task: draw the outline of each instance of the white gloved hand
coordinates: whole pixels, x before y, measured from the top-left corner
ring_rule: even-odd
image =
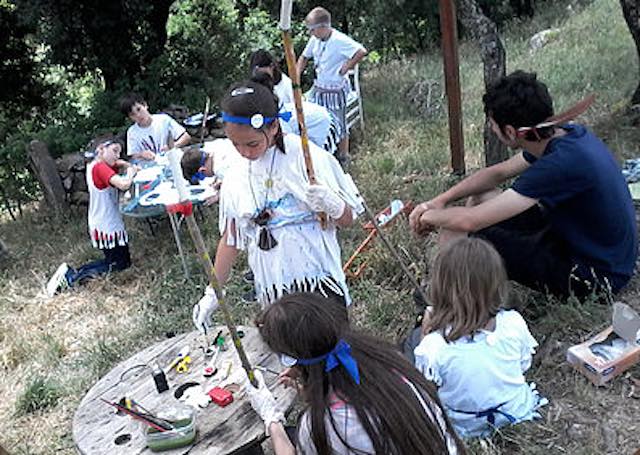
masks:
[[[311,209],[317,212],[325,212],[330,217],[334,219],[338,219],[343,215],[346,205],[344,200],[330,188],[322,184],[311,184],[306,192],[306,200]]]
[[[212,316],[219,305],[217,296],[214,289],[209,286],[207,286],[205,293],[201,299],[193,306],[192,319],[194,324],[199,331],[206,335],[211,327],[212,325]]]
[[[263,377],[260,371],[256,370],[253,370],[256,379],[258,383],[258,388],[253,387],[249,382],[246,387],[246,392],[250,399],[251,404],[253,408],[263,421],[265,424],[265,432],[268,437],[269,434],[269,425],[273,422],[286,422],[282,411],[277,409],[277,404],[273,395],[266,385]]]

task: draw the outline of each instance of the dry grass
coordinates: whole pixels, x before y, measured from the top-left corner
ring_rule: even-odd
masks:
[[[78,210],[62,221],[34,208],[18,221],[0,223],[0,235],[13,255],[0,268],[0,422],[12,422],[0,436],[0,444],[15,453],[31,454],[74,453],[70,427],[74,410],[85,392],[114,364],[170,332],[191,331],[190,310],[203,288],[203,275],[196,271],[191,281],[184,280],[167,222],[153,238],[142,221],[129,222],[134,268],[48,300],[44,296],[44,282],[62,260],[77,265],[97,256],[87,240],[84,210]],[[516,288],[511,303],[524,312],[540,345],[530,376],[551,402],[540,422],[522,424],[504,431],[489,440],[471,442],[469,448],[477,454],[631,453],[640,446],[638,400],[630,397],[633,377],[640,377],[640,367],[636,367],[607,387],[596,389],[564,362],[566,348],[600,330],[606,323],[610,309],[593,304],[580,305],[548,301],[545,297]],[[505,33],[510,71],[516,68],[535,69],[549,85],[559,111],[594,90],[598,93],[598,103],[585,118],[621,157],[638,156],[639,131],[622,107],[637,82],[636,73],[627,67],[637,59],[617,2],[610,0],[574,3],[571,15],[564,4],[545,8],[532,22],[511,24]],[[446,121],[442,107],[436,106],[427,117],[418,117],[403,93],[418,80],[441,81],[441,61],[437,54],[410,61],[394,62],[369,70],[364,82],[367,119],[366,135],[359,138],[352,172],[372,209],[384,207],[391,198],[426,200],[456,180],[449,175]],[[354,324],[394,343],[413,323],[412,287],[379,243],[368,253],[369,267],[363,277],[350,285],[356,303],[352,312]],[[483,91],[481,62],[473,45],[466,43],[460,47],[468,169],[482,166],[482,122],[480,98]],[[388,235],[418,276],[422,272],[425,256],[432,250],[431,239],[419,240],[408,235],[406,223],[400,221]],[[16,414],[21,397],[31,396],[35,406],[49,404],[29,387],[38,378],[59,389],[62,398],[53,406],[22,415]],[[534,32],[553,26],[564,29],[559,38],[531,57],[525,43]],[[350,253],[364,235],[356,226],[341,233],[344,255]],[[215,212],[210,210],[199,223],[210,245],[216,245]],[[243,264],[237,266],[228,289],[233,302],[247,287],[240,278]],[[637,278],[622,298],[640,310],[639,284]],[[237,320],[250,323],[255,307],[238,304],[233,308]],[[192,254],[188,259],[192,272],[199,268]],[[185,237],[185,247],[192,252],[191,242]]]

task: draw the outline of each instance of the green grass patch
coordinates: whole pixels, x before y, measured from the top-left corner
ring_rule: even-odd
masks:
[[[56,381],[38,376],[31,379],[22,393],[17,400],[15,410],[17,416],[20,416],[34,413],[38,411],[43,411],[56,406],[65,393]]]

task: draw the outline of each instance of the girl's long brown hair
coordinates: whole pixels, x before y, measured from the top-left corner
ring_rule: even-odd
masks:
[[[435,258],[432,270],[429,293],[433,309],[427,325],[427,332],[441,330],[446,341],[454,341],[464,336],[471,336],[478,330],[486,326],[490,319],[496,315],[501,305],[506,301],[508,293],[508,283],[506,273],[501,256],[489,242],[478,238],[465,237],[451,242],[440,251]]]
[[[412,383],[428,407],[432,417],[441,414],[446,424],[446,431],[455,438],[455,433],[449,423],[438,399],[433,385],[407,360],[394,348],[382,340],[352,331],[349,326],[346,309],[313,293],[288,294],[266,309],[257,320],[263,339],[274,352],[287,354],[296,358],[313,358],[330,352],[341,338],[351,345],[353,358],[357,361],[361,382],[357,385],[347,371],[341,366],[325,373],[325,362],[307,366],[297,366],[301,372],[310,417],[312,441],[319,455],[331,455],[333,451],[329,444],[324,418],[328,416],[337,435],[338,424],[330,418],[330,391],[352,406],[369,437],[377,454],[394,455],[408,454],[439,455],[448,453],[444,432],[424,408],[415,392],[406,384],[405,379]],[[456,439],[459,454],[465,454],[464,446]],[[358,453],[343,440],[346,446]]]

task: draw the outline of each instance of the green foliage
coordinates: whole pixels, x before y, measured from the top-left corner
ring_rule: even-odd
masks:
[[[33,413],[40,410],[44,410],[56,406],[60,398],[63,396],[63,392],[59,384],[49,379],[38,376],[32,378],[20,397],[18,399],[16,403],[16,416],[24,415]]]
[[[89,0],[76,1],[62,0],[22,0],[18,2],[23,15],[39,28],[39,36],[47,45],[47,55],[51,62],[69,66],[78,74],[83,74],[89,70],[101,69],[107,88],[112,89],[120,78],[130,81],[143,72],[146,66],[162,53],[166,37],[166,23],[170,6],[174,0],[158,0],[151,2],[139,0],[130,0],[119,2],[97,2]]]
[[[138,87],[143,91],[148,87],[157,96],[165,98],[152,100],[159,105],[167,105],[168,98],[174,101],[178,100],[199,110],[206,94],[215,101],[221,98],[225,90],[232,82],[248,77],[248,62],[251,52],[261,48],[269,50],[278,58],[283,59],[281,36],[276,19],[263,10],[257,8],[243,9],[241,3],[233,0],[183,0],[176,4],[167,24],[168,38],[166,53],[151,65],[154,69]],[[307,39],[302,23],[296,23],[293,31],[294,45],[300,49]]]
[[[0,90],[0,103],[7,112],[13,117],[20,116],[24,113],[23,106],[39,106],[42,102],[42,96],[43,85],[38,73],[38,65],[33,58],[36,47],[30,37],[35,29],[21,21],[20,12],[12,3],[2,2],[0,6],[0,63],[0,80],[2,84],[2,90]]]

